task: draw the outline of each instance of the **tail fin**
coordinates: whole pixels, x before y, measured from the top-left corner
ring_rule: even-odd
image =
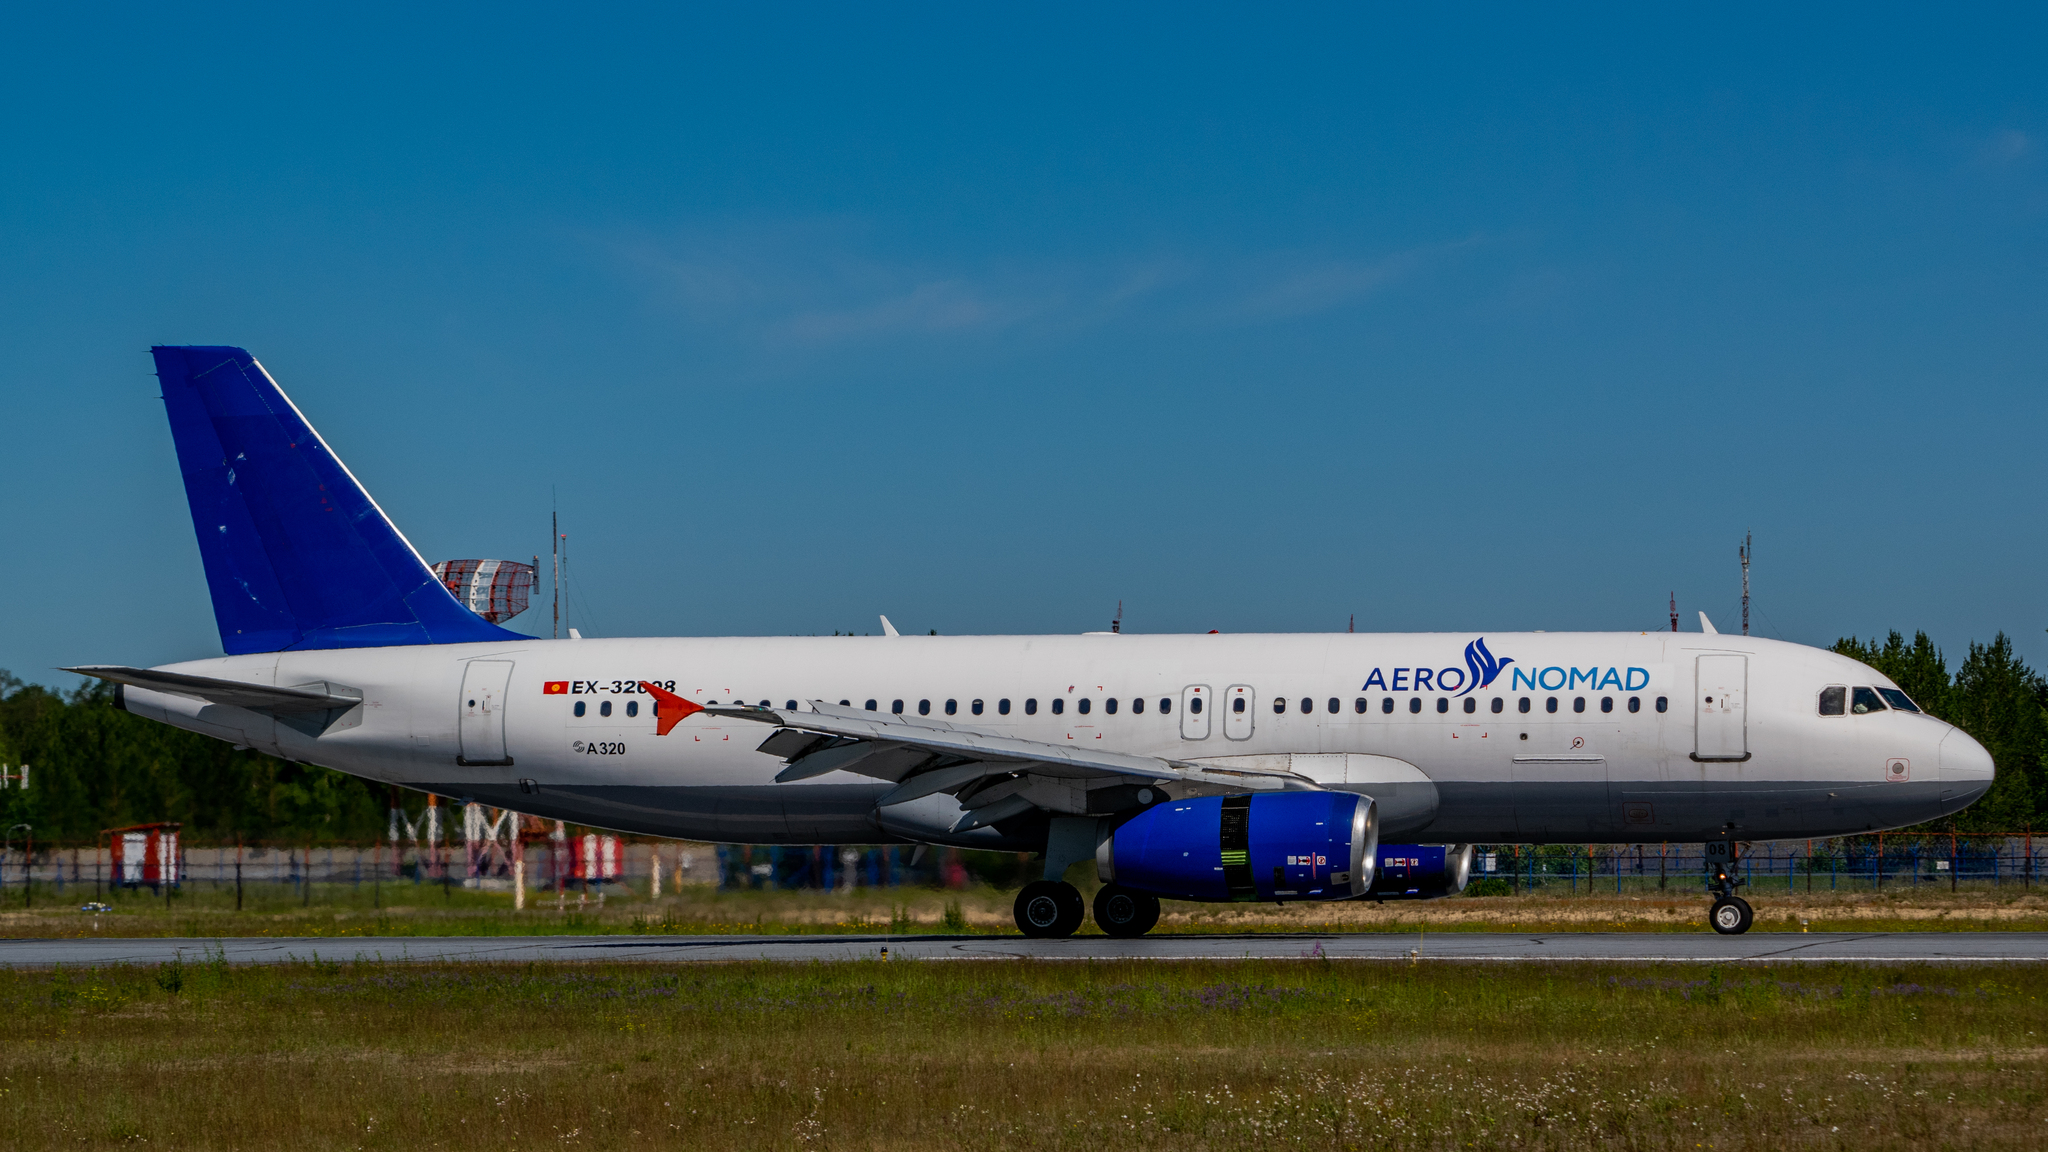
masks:
[[[266,372],[240,347],[158,347],[152,348],[225,652],[234,653],[510,640],[525,638],[485,621],[458,603]]]

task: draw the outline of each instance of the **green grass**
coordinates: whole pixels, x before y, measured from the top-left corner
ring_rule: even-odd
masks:
[[[800,965],[423,967],[358,961],[241,968],[203,961],[141,969],[0,973],[0,1003],[12,1042],[0,1049],[0,1129],[11,1147],[346,1148],[1416,1148],[2037,1148],[2048,1128],[2048,967],[1952,967],[1369,964],[1319,961],[1194,963],[862,962]]]

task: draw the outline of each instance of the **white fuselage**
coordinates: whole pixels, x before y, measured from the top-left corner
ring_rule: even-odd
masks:
[[[1502,665],[1485,687],[1475,687],[1467,634],[1109,635],[1010,637],[829,637],[573,640],[280,652],[173,664],[173,671],[279,686],[322,684],[360,693],[364,703],[316,736],[261,713],[133,687],[124,692],[128,710],[277,755],[391,783],[626,831],[726,841],[823,843],[922,840],[988,847],[1039,848],[995,827],[947,835],[960,806],[944,795],[895,811],[874,808],[887,783],[843,772],[777,785],[782,760],[755,750],[771,729],[742,720],[694,714],[662,736],[639,682],[655,682],[696,703],[847,702],[996,734],[1195,762],[1278,767],[1381,799],[1385,840],[1434,842],[1665,841],[1823,837],[1915,823],[1957,811],[1990,786],[1991,759],[1974,740],[1935,718],[1895,709],[1823,717],[1816,702],[1826,686],[1897,687],[1865,666],[1824,650],[1748,637],[1661,633],[1490,633],[1484,641]]]

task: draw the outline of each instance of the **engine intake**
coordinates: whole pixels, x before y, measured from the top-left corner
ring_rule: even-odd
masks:
[[[1365,894],[1373,884],[1379,821],[1373,798],[1346,792],[1304,791],[1202,797],[1156,804],[1123,823],[1097,849],[1099,879],[1162,897],[1197,901],[1310,900],[1348,899]]]
[[[1474,845],[1450,845],[1383,844],[1377,847],[1378,868],[1368,896],[1377,899],[1431,899],[1460,893],[1469,881],[1474,859]]]

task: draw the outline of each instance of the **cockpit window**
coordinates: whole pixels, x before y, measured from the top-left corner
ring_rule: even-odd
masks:
[[[1829,686],[1822,689],[1819,696],[1819,714],[1823,716],[1840,716],[1845,714],[1847,689],[1843,686]]]
[[[1878,691],[1885,701],[1897,710],[1915,713],[1922,711],[1902,690],[1887,688],[1879,688]]]
[[[1886,706],[1873,689],[1859,686],[1853,689],[1851,707],[1851,713],[1859,715],[1886,710]]]

